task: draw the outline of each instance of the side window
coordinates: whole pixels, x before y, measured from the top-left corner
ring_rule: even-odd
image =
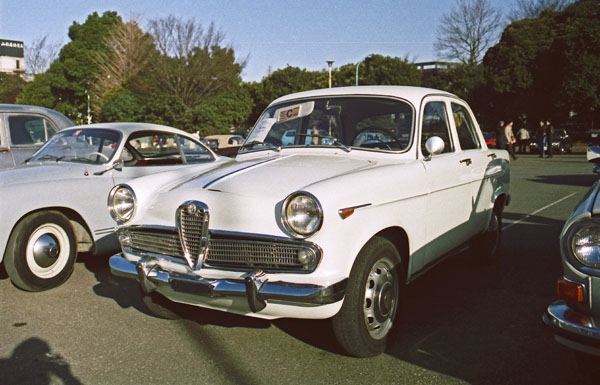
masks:
[[[198,163],[212,161],[213,157],[205,147],[189,139],[184,137],[178,136],[179,142],[182,149],[185,157],[186,163]]]
[[[452,111],[460,145],[463,150],[479,149],[481,147],[474,124],[467,109],[463,106],[458,104],[452,103]]]
[[[179,164],[183,163],[178,143],[175,134],[156,132],[139,132],[131,135],[127,142],[130,149],[133,160],[127,162],[126,166],[146,166]]]
[[[421,141],[422,152],[426,155],[425,144],[428,139],[434,136],[438,136],[443,140],[445,145],[444,148],[443,153],[448,153],[454,151],[447,119],[446,107],[444,102],[428,102],[424,109],[422,126]]]
[[[8,121],[10,137],[10,141],[12,145],[33,145],[37,144],[41,145],[57,132],[50,123],[44,118],[33,116],[9,116]]]

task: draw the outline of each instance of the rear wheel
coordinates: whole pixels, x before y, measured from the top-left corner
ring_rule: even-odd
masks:
[[[14,228],[8,242],[5,258],[5,264],[6,270],[12,282],[19,288],[29,291],[41,291],[59,286],[71,276],[76,258],[76,243],[74,233],[68,218],[58,211],[45,211],[32,214],[21,220]]]
[[[344,301],[341,310],[332,320],[334,332],[339,343],[348,354],[359,357],[376,356],[385,350],[388,336],[394,325],[402,283],[401,262],[399,254],[395,246],[385,238],[375,237],[365,245],[358,255],[350,275]]]

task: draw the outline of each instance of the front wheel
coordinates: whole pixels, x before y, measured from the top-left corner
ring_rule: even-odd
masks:
[[[58,211],[44,211],[29,215],[20,221],[13,230],[8,243],[5,256],[5,267],[12,282],[18,287],[27,291],[41,291],[53,288],[62,284],[72,273],[76,257],[76,242],[73,230],[68,218]]]
[[[350,355],[360,357],[376,356],[385,350],[389,333],[394,325],[395,318],[398,307],[402,273],[400,256],[396,248],[389,240],[379,237],[375,237],[365,245],[358,255],[350,274],[343,304],[341,310],[332,320],[334,333],[342,348]]]

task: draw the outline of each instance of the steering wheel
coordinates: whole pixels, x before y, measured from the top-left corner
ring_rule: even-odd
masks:
[[[107,161],[109,160],[109,157],[102,153],[98,152],[92,152],[86,157],[91,159],[93,155],[94,156],[99,156],[103,158]]]
[[[353,145],[357,138],[363,133],[368,132],[372,133],[373,132],[379,132],[392,139],[393,142],[398,143],[400,142],[399,138],[394,135],[390,130],[384,128],[378,127],[370,127],[359,130],[352,140]],[[392,147],[387,143],[377,138],[369,139],[367,140],[371,141],[375,141],[385,145],[387,149],[392,150]],[[362,144],[364,143],[360,143],[357,147],[363,147]],[[366,147],[368,146],[363,146]]]

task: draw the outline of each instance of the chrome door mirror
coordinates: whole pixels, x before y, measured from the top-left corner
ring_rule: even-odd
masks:
[[[428,153],[428,154],[425,159],[426,160],[430,160],[433,155],[437,155],[443,152],[445,145],[444,141],[439,137],[437,136],[433,136],[426,141],[425,145],[425,149]]]

